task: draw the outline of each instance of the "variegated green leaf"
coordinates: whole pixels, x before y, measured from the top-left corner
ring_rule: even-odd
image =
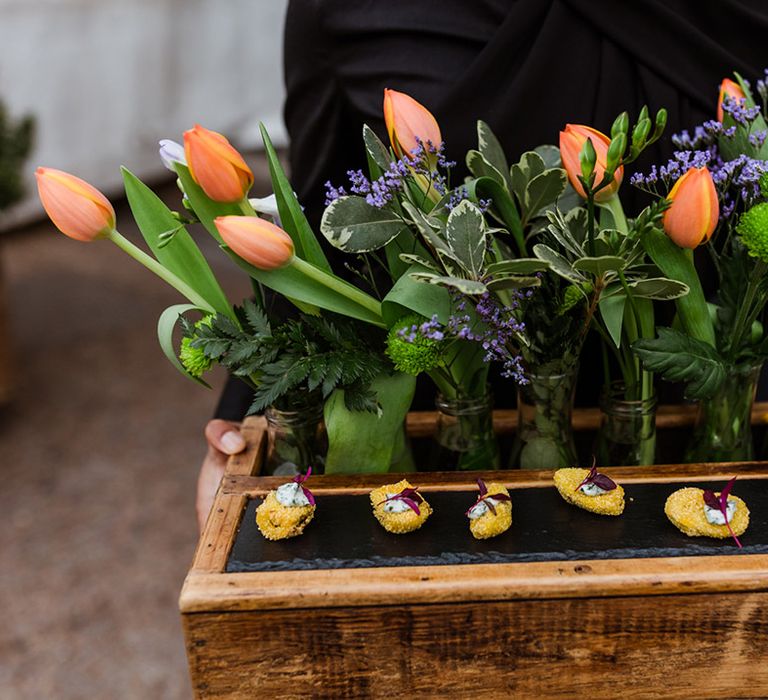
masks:
[[[488,290],[484,283],[474,280],[469,280],[451,276],[443,276],[432,273],[424,272],[415,272],[410,274],[411,278],[415,280],[445,287],[456,289],[464,294],[471,295],[479,295],[483,294]]]
[[[480,277],[483,270],[487,239],[486,227],[483,216],[479,209],[467,199],[454,208],[449,216],[446,229],[446,240],[454,256],[471,278],[476,279]]]
[[[404,224],[400,218],[390,210],[376,208],[367,203],[362,197],[346,196],[333,201],[324,211],[320,227],[323,234],[334,247],[349,253],[363,253],[380,249],[395,238],[404,229]]]

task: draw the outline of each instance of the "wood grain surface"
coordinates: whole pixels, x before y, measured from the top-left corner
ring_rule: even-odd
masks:
[[[325,610],[255,612],[235,615],[215,613],[186,615],[184,621],[193,686],[199,698],[345,698],[350,697],[487,698],[751,698],[768,696],[768,593],[748,593],[676,596],[524,601],[467,604],[345,608]]]
[[[248,449],[229,463],[180,597],[191,679],[197,698],[337,698],[356,697],[481,698],[768,698],[768,555],[705,556],[238,573],[223,573],[248,498],[263,495],[285,478],[257,476],[265,445],[265,422],[251,419],[244,425]],[[768,479],[768,462],[607,468],[603,470],[621,483],[721,481],[737,474],[748,479]],[[474,490],[477,476],[502,482],[511,489],[552,486],[552,471],[508,471],[498,472],[417,474],[421,491]],[[392,479],[391,475],[333,475],[312,477],[311,489],[318,494],[362,494]],[[693,411],[660,411],[658,421],[670,426],[691,425]],[[408,427],[413,435],[430,433],[434,414],[411,414]],[[497,412],[496,425],[501,431],[515,428],[515,412]],[[584,427],[597,427],[596,413],[585,411],[574,421]],[[768,405],[756,404],[753,422],[768,423]]]

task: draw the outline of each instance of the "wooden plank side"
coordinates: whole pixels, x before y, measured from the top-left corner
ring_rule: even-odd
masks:
[[[525,601],[360,608],[185,615],[184,626],[193,687],[198,698],[408,697],[621,698],[736,698],[768,697],[768,593],[725,594],[622,598],[610,599]]]
[[[768,591],[768,555],[742,555],[734,556],[679,557],[462,565],[264,572],[219,574],[192,571],[187,577],[180,600],[181,611],[186,614],[210,611],[242,611],[295,608],[327,608],[353,606],[389,606],[399,604],[458,603],[520,599],[569,598],[605,598],[630,595],[657,596],[675,593],[707,593],[733,591]]]
[[[697,411],[697,405],[660,405],[657,410],[656,425],[658,429],[678,428],[692,426],[695,422]],[[412,437],[426,437],[433,434],[437,416],[435,411],[410,412],[407,418],[407,430]],[[598,430],[603,414],[598,408],[578,408],[573,411],[572,425],[575,431]],[[517,429],[517,410],[504,409],[494,411],[494,427],[496,432],[501,434],[513,432]],[[753,425],[768,425],[768,402],[756,402],[753,406],[751,421]]]
[[[266,420],[262,415],[245,418],[241,427],[241,432],[246,442],[246,448],[243,452],[230,456],[225,469],[225,475],[242,475],[249,476],[258,475],[266,451],[267,433],[267,425]]]
[[[364,494],[372,489],[406,476],[423,492],[477,490],[476,479],[480,477],[487,481],[500,481],[510,489],[552,486],[552,470],[508,470],[502,471],[452,472],[425,472],[407,475],[379,474],[350,474],[312,476],[310,486],[314,494],[323,495],[346,494],[352,495]],[[744,462],[739,463],[722,463],[659,465],[648,467],[607,467],[600,470],[621,483],[668,483],[692,481],[710,481],[727,480],[736,475],[746,479],[768,479],[768,462]],[[254,477],[231,475],[222,480],[222,492],[229,494],[246,494],[250,496],[261,496],[285,482],[285,477]]]
[[[224,572],[228,555],[233,544],[238,525],[248,498],[243,494],[226,494],[220,489],[216,497],[196,550],[191,571]]]

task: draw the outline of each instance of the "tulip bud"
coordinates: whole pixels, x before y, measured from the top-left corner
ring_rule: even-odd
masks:
[[[725,97],[727,96],[733,100],[742,100],[746,97],[742,89],[738,83],[727,78],[722,81],[720,85],[717,109],[717,120],[722,123],[724,114],[722,105]]]
[[[218,202],[238,202],[245,197],[253,184],[254,178],[252,172],[236,149],[233,148],[225,137],[218,133],[197,125],[192,129],[184,132],[184,148],[187,162],[191,176],[211,200]]]
[[[294,254],[294,245],[290,236],[279,227],[258,217],[250,216],[222,216],[216,218],[214,222],[219,233],[224,241],[239,257],[261,270],[271,270],[282,267],[289,263]]]
[[[586,198],[586,194],[578,177],[581,173],[581,167],[580,154],[587,140],[591,141],[596,157],[594,172],[594,181],[599,184],[603,180],[606,170],[607,154],[611,141],[606,135],[590,127],[579,125],[568,124],[560,134],[560,153],[563,166],[573,187],[581,197]],[[611,198],[618,190],[623,177],[623,166],[619,166],[614,173],[612,182],[597,193],[595,197],[596,201],[603,202]]]
[[[406,94],[385,88],[383,109],[385,122],[392,147],[398,158],[411,153],[418,148],[418,140],[427,148],[431,144],[434,148],[438,148],[442,142],[439,125],[433,115],[421,104]]]
[[[59,170],[42,167],[38,167],[35,174],[38,187],[39,197],[46,212],[56,227],[63,233],[71,238],[84,242],[90,242],[97,238],[106,236],[115,226],[115,213],[111,204],[102,193],[80,178]]]
[[[701,168],[690,168],[674,185],[667,198],[671,204],[662,217],[663,227],[668,236],[680,247],[692,249],[709,240],[718,222],[719,212],[718,196],[711,174],[705,166]]]

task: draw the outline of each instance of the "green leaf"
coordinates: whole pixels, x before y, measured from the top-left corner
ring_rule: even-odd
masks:
[[[517,258],[519,259],[505,260],[487,265],[486,271],[486,275],[511,274],[526,275],[538,272],[543,272],[549,269],[549,264],[541,259],[535,258]]]
[[[633,281],[628,285],[632,291],[633,296],[643,298],[661,300],[670,300],[679,298],[687,294],[689,290],[688,286],[682,282],[662,277],[649,278]]]
[[[379,209],[368,204],[364,198],[356,196],[343,196],[331,203],[324,211],[320,227],[322,233],[333,246],[347,253],[365,253],[380,249],[398,236],[405,226],[401,219],[389,209]]]
[[[180,224],[171,211],[146,185],[123,166],[122,172],[126,194],[134,218],[146,242],[159,262],[185,282],[211,305],[213,309],[223,314],[233,316],[233,311],[230,304],[205,258],[186,229]],[[176,232],[170,240],[163,241],[162,233],[175,228]]]
[[[512,188],[520,203],[524,202],[525,192],[527,186],[530,181],[545,171],[546,167],[543,158],[539,154],[534,151],[530,151],[523,154],[517,164],[512,165],[511,172]]]
[[[405,315],[415,312],[427,318],[436,315],[441,324],[446,324],[450,314],[451,304],[449,292],[445,288],[432,285],[426,285],[412,278],[411,273],[429,271],[419,266],[415,265],[410,268],[408,272],[398,279],[392,288],[382,301],[382,314],[386,324],[389,328]]]
[[[383,327],[381,315],[354,301],[340,291],[331,289],[311,278],[291,265],[273,270],[260,270],[243,260],[227,247],[222,247],[237,265],[247,272],[251,277],[272,290],[289,298],[292,302],[296,301],[311,305]],[[359,293],[359,290],[337,278],[340,288],[348,287]]]
[[[387,170],[392,160],[388,150],[378,137],[368,125],[364,123],[363,130],[363,140],[365,145],[366,151],[369,156],[383,172]]]
[[[590,273],[596,277],[603,277],[609,272],[617,272],[623,270],[626,265],[626,261],[621,257],[607,255],[598,257],[582,257],[573,262],[573,269]]]
[[[411,404],[415,389],[416,377],[403,373],[396,373],[390,376],[382,375],[371,383],[371,388],[377,395],[380,408],[378,413],[351,410],[347,407],[343,390],[335,390],[326,402],[324,410],[324,418],[328,439],[328,451],[325,466],[325,473],[380,473],[388,471],[393,460],[396,446],[402,444],[398,437]]]
[[[482,177],[489,177],[494,180],[503,187],[508,187],[503,173],[496,169],[491,163],[487,161],[483,154],[475,150],[471,150],[467,152],[466,161],[467,167],[471,174],[477,178]]]
[[[410,265],[417,265],[438,273],[439,269],[435,262],[426,258],[413,254],[402,254],[399,256],[401,261]]]
[[[491,280],[484,283],[489,290],[508,289],[515,289],[537,287],[541,285],[541,279],[537,277],[516,275],[503,275],[495,277]]]
[[[446,230],[446,240],[454,256],[471,278],[477,279],[481,276],[484,266],[487,237],[485,222],[482,214],[478,208],[468,200],[464,200],[450,212]]]
[[[574,269],[566,258],[545,244],[538,244],[534,246],[533,250],[536,257],[548,263],[551,270],[560,276],[569,281],[579,285],[587,279]]]
[[[491,204],[489,213],[505,225],[512,235],[517,245],[519,254],[525,256],[526,250],[524,235],[517,207],[510,193],[494,179],[487,177],[483,177],[468,181],[464,184],[472,200],[477,201],[481,199],[491,199]]]
[[[685,393],[687,399],[703,399],[711,397],[726,379],[726,370],[718,353],[711,345],[669,328],[659,327],[656,339],[638,339],[631,347],[641,360],[645,369],[657,373],[669,382],[686,382]]]
[[[543,144],[535,148],[534,151],[543,161],[546,169],[557,168],[562,168],[562,163],[559,148],[551,144]]]
[[[502,174],[507,189],[511,192],[511,178],[509,174],[509,165],[502,147],[489,125],[480,119],[477,124],[478,144],[478,149],[487,163],[488,163],[497,171]]]
[[[415,280],[420,281],[439,286],[456,289],[463,294],[470,295],[479,295],[484,294],[487,290],[486,285],[482,282],[450,276],[443,276],[427,272],[416,272],[410,273],[410,277]]]
[[[320,244],[310,226],[287,178],[265,127],[260,123],[260,129],[264,145],[273,188],[277,203],[282,227],[291,237],[294,243],[297,256],[317,267],[331,273],[331,268]]]
[[[622,292],[601,298],[598,305],[604,325],[616,347],[620,347],[622,334],[624,312],[626,301],[626,295]]]
[[[528,182],[524,196],[524,222],[534,218],[544,208],[554,203],[565,189],[566,181],[565,171],[559,168],[545,171]]]
[[[190,379],[208,388],[211,388],[205,381],[188,373],[179,360],[173,338],[173,332],[176,325],[179,321],[182,314],[191,311],[199,311],[207,314],[207,310],[200,309],[194,305],[188,304],[178,304],[169,307],[162,312],[158,320],[157,333],[160,346],[163,352],[172,365],[184,375]]]
[[[674,300],[681,323],[688,336],[716,347],[714,328],[700,281],[692,260],[692,251],[684,251],[673,242],[658,228],[650,227],[641,234],[641,242],[644,249],[666,278],[684,283],[689,289],[689,293]]]

